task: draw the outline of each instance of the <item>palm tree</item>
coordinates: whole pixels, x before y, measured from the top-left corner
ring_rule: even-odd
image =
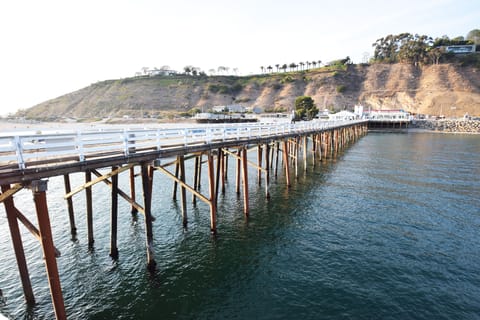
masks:
[[[300,70],[303,70],[304,68],[304,64],[305,66],[304,62],[300,62],[299,64],[300,66]]]
[[[269,72],[272,72],[272,68],[273,70],[272,66],[269,65],[267,68]]]
[[[285,73],[288,67],[287,64],[283,64],[281,68],[282,69],[283,69]]]
[[[263,74],[265,69],[264,66],[259,67],[261,68],[261,71]]]
[[[295,70],[295,68],[298,66],[296,64],[292,62],[292,63],[289,64],[290,71]]]
[[[318,60],[318,66],[321,67],[321,65],[322,61],[320,60]]]
[[[275,64],[275,66],[278,74],[279,70],[280,64]]]
[[[317,62],[316,61],[312,61],[313,68],[316,68]]]

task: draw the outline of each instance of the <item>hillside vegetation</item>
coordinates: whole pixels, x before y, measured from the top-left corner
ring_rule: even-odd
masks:
[[[129,78],[99,82],[79,90],[42,103],[20,113],[29,118],[56,120],[63,117],[89,119],[111,117],[143,117],[168,118],[190,112],[195,108],[206,111],[213,106],[239,104],[248,107],[257,107],[267,112],[278,112],[292,110],[297,96],[311,96],[319,109],[341,110],[346,108],[351,110],[355,104],[363,104],[366,108],[383,109],[402,109],[415,113],[450,116],[480,115],[480,69],[475,66],[462,66],[458,64],[437,64],[422,66],[398,63],[392,64],[382,64],[376,63],[371,65],[348,65],[318,68],[305,71],[272,73],[252,76],[194,76],[184,75]]]

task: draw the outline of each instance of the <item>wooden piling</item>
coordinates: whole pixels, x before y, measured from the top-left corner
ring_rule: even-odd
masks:
[[[216,205],[218,205],[219,186],[220,184],[220,176],[222,171],[221,164],[221,159],[223,156],[223,151],[220,147],[217,151],[217,164],[216,169],[215,188],[215,197]]]
[[[209,200],[210,208],[210,229],[212,234],[216,234],[216,213],[217,207],[216,203],[215,180],[214,165],[213,161],[213,156],[210,151],[207,156],[208,178],[209,184],[210,202]]]
[[[56,318],[58,320],[66,319],[66,314],[62,292],[54,248],[46,197],[47,181],[45,180],[39,180],[35,181],[32,181],[31,186],[37,215],[43,253],[48,279],[52,301]]]
[[[294,141],[295,141],[294,144],[293,150],[294,158],[295,178],[298,178],[298,162],[299,146],[300,138],[298,137],[296,137]]]
[[[243,185],[244,205],[244,213],[247,218],[249,214],[249,202],[248,181],[248,170],[247,155],[248,151],[247,147],[243,147],[242,152],[242,161]]]
[[[242,149],[241,148],[237,150],[236,165],[236,193],[239,194],[240,194],[241,173],[241,153]]]
[[[259,144],[257,147],[257,164],[258,162],[257,177],[258,185],[261,186],[262,176],[262,169],[261,171],[262,163],[262,146]]]
[[[269,185],[270,183],[270,168],[271,170],[270,163],[270,146],[267,142],[265,145],[265,170],[266,168],[265,177],[265,194],[267,199],[270,199]]]
[[[172,196],[172,199],[175,200],[177,199],[177,190],[178,182],[175,180],[174,180]],[[177,156],[177,161],[175,163],[175,177],[178,178],[179,176],[179,165],[178,158]]]
[[[186,189],[184,186],[186,179],[185,166],[184,161],[184,157],[185,156],[182,155],[178,156],[178,161],[180,169],[180,181],[184,183],[181,185],[181,189],[182,219],[184,229],[187,225],[187,215],[186,194]]]
[[[130,169],[130,176],[129,174],[130,180],[130,197],[133,202],[137,201],[136,200],[136,196],[135,177],[135,168],[133,165]],[[132,203],[131,208],[131,214],[134,215],[138,212],[138,210]]]
[[[285,169],[286,183],[287,187],[291,187],[290,176],[289,164],[288,157],[289,159],[288,152],[289,152],[288,147],[288,141],[286,140],[284,140],[283,145],[283,151],[282,149],[283,158]]]
[[[275,144],[275,160],[275,164],[274,175],[276,179],[278,175],[278,166],[279,158],[280,146],[280,142],[277,141]]]
[[[111,177],[111,214],[110,237],[110,256],[114,259],[118,259],[117,236],[117,231],[118,209],[118,174],[116,174]],[[114,166],[113,165],[112,170],[113,171],[117,170],[118,167]]]
[[[228,155],[228,153],[225,153],[222,148],[221,153],[221,162],[220,160],[221,168],[221,193],[225,195],[226,187],[225,183],[227,179],[226,158]]]
[[[224,168],[223,173],[224,171],[224,180],[227,181],[228,181],[228,171],[229,155],[228,153],[224,153],[223,168]],[[225,184],[224,182],[223,185]]]
[[[152,272],[155,270],[156,264],[154,257],[153,242],[152,219],[151,211],[152,191],[153,171],[151,167],[148,163],[142,163],[141,165],[142,183],[144,203],[145,219],[146,246],[147,252],[147,269]]]
[[[15,211],[14,200],[11,196],[4,200],[4,204],[8,222],[13,246],[22,284],[25,299],[27,303],[31,305],[35,304],[35,300],[32,288],[27,265],[25,255],[23,244],[17,218]],[[1,185],[2,195],[10,189],[10,185]]]
[[[88,246],[90,249],[92,248],[94,243],[93,226],[93,214],[92,193],[92,188],[93,187],[89,186],[85,189],[86,196],[87,224],[87,232]],[[85,182],[88,183],[92,180],[91,177],[91,172],[92,171],[89,170],[85,171]]]
[[[201,155],[195,157],[194,168],[193,185],[193,189],[198,192],[198,188],[200,180],[198,179],[199,171],[199,165],[201,165]],[[195,207],[196,204],[196,200],[197,198],[195,193],[192,193],[192,202]]]
[[[76,236],[76,228],[73,203],[72,197],[69,197],[66,199],[67,203],[67,208],[69,215],[70,228],[72,236]],[[70,178],[68,174],[65,174],[64,177],[65,192],[67,194],[71,192],[71,187]]]
[[[306,136],[304,136],[303,139],[304,144],[303,149],[303,154],[304,168],[304,172],[307,172],[307,159],[308,137]]]

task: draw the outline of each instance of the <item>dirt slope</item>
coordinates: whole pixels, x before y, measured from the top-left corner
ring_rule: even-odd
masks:
[[[354,104],[358,104],[377,109],[403,109],[416,113],[447,116],[480,115],[480,70],[470,67],[461,67],[450,64],[445,64],[421,67],[403,64],[375,64],[369,66],[351,65],[346,68],[321,68],[307,71],[279,73],[244,77],[223,76],[207,77],[175,76],[168,77],[132,78],[104,81],[34,106],[25,112],[28,117],[41,118],[72,117],[87,118],[149,115],[162,117],[176,113],[185,112],[195,107],[205,111],[216,105],[240,104],[247,107],[259,107],[265,110],[283,111],[292,109],[296,96],[307,95],[312,97],[320,109],[352,109]]]

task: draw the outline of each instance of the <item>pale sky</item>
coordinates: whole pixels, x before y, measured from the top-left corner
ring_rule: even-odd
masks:
[[[166,65],[181,72],[186,64],[198,67],[205,71],[223,66],[238,70],[241,75],[260,73],[261,66],[318,60],[325,62],[350,56],[355,63],[361,62],[365,52],[372,54],[372,43],[386,35],[407,32],[439,37],[446,34],[450,37],[465,36],[471,29],[480,29],[480,0],[403,0],[399,1],[317,0],[132,0],[3,0],[0,4],[0,115],[5,115],[82,88],[98,81],[130,77],[143,67],[158,68]]]

